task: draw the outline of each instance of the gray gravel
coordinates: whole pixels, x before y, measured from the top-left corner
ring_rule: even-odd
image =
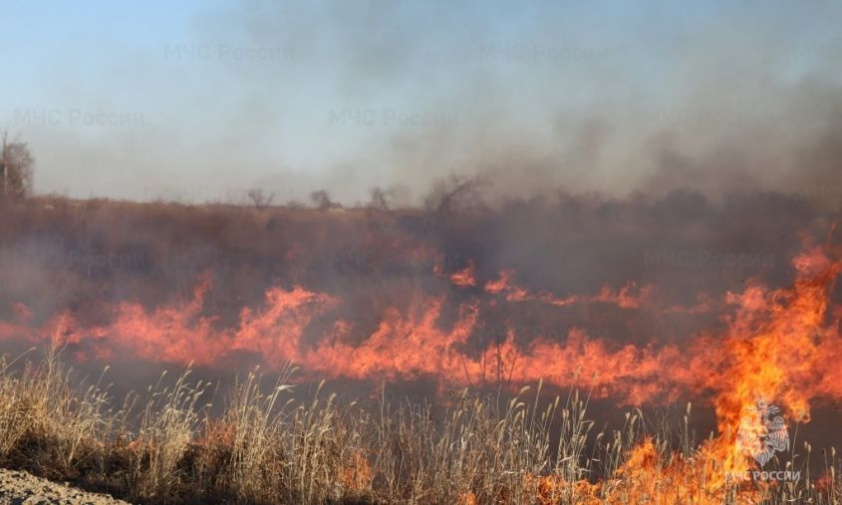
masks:
[[[33,476],[25,472],[0,469],[0,505],[110,505],[127,504],[127,502],[117,500],[107,495],[90,493]]]

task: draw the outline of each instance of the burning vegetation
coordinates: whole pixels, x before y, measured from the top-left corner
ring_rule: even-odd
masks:
[[[343,503],[834,503],[841,498],[833,431],[810,432],[810,426],[839,427],[835,403],[842,398],[839,276],[842,252],[832,231],[836,214],[804,200],[776,193],[741,194],[714,203],[694,192],[615,200],[561,194],[557,197],[489,203],[462,185],[429,200],[426,209],[391,210],[384,204],[352,209],[261,206],[146,204],[43,198],[5,205],[0,230],[0,335],[8,349],[61,348],[61,359],[50,351],[43,361],[6,360],[0,378],[0,461],[141,502]],[[192,370],[143,394],[115,394],[101,383],[86,387],[61,361],[89,371],[110,363],[126,371],[156,365]],[[630,412],[614,426],[592,420],[619,407]],[[230,377],[255,366],[260,370],[235,380]],[[710,421],[696,425],[696,410]]]

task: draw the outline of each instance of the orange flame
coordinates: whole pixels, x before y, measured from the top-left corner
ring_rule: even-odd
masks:
[[[523,383],[541,380],[568,388],[584,376],[599,394],[633,404],[670,402],[686,396],[710,398],[715,408],[720,436],[705,443],[696,462],[680,460],[669,465],[659,464],[651,441],[634,450],[619,475],[636,475],[626,483],[628,493],[647,494],[672,489],[674,502],[715,503],[730,489],[726,475],[751,469],[751,454],[759,451],[758,440],[767,436],[754,408],[759,400],[775,402],[791,421],[809,421],[811,400],[821,397],[842,398],[842,341],[839,334],[840,307],[830,307],[830,295],[842,263],[829,257],[829,247],[810,247],[793,260],[796,276],[793,287],[771,290],[753,282],[742,293],[728,293],[722,303],[731,311],[724,317],[728,330],[722,335],[702,334],[683,344],[618,345],[589,335],[583,328],[572,329],[563,342],[537,338],[527,345],[519,343],[518,327],[510,323],[505,339],[479,347],[470,337],[482,331],[482,303],[478,298],[459,304],[452,323],[442,323],[447,297],[418,294],[407,308],[386,307],[376,329],[363,337],[351,321],[339,319],[314,342],[304,338],[309,322],[343,303],[341,299],[299,286],[267,289],[261,308],[242,308],[236,327],[221,327],[217,317],[203,315],[204,299],[213,282],[209,275],[200,280],[190,301],[149,310],[134,302],[114,306],[114,322],[105,326],[81,327],[70,314],[61,314],[41,328],[30,328],[31,312],[24,307],[15,307],[16,322],[0,321],[0,336],[25,336],[36,341],[46,335],[60,343],[86,343],[102,358],[112,358],[118,348],[144,359],[170,363],[214,365],[237,351],[255,354],[272,366],[292,361],[311,374],[358,379],[414,379],[427,376],[458,384],[481,384],[491,380]],[[630,283],[616,291],[606,286],[598,294],[559,297],[546,293],[532,293],[514,283],[515,272],[501,271],[499,279],[485,282],[483,291],[505,303],[535,301],[561,307],[576,303],[611,303],[624,310],[639,307],[651,299],[654,288]],[[447,277],[456,286],[477,286],[474,261],[465,269]],[[699,306],[712,307],[709,297],[700,297]],[[544,495],[555,485],[548,481],[542,483]],[[698,478],[697,488],[687,483]],[[741,493],[749,501],[757,496]]]

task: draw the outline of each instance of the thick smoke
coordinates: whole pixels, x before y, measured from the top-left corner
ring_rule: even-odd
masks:
[[[716,334],[724,328],[722,299],[755,283],[778,287],[792,282],[791,260],[807,239],[822,241],[839,217],[842,116],[836,46],[816,34],[781,33],[778,19],[798,19],[799,5],[783,2],[765,6],[762,18],[748,1],[733,3],[691,25],[679,12],[666,11],[659,20],[632,16],[640,34],[661,26],[666,32],[627,40],[620,14],[588,11],[577,5],[452,2],[436,6],[373,1],[297,3],[249,2],[246,6],[208,11],[196,19],[191,38],[138,49],[140,56],[121,85],[139,97],[118,112],[138,112],[139,122],[87,124],[87,114],[113,107],[65,82],[55,98],[58,125],[15,121],[40,160],[37,187],[44,193],[65,188],[72,197],[94,195],[141,200],[248,203],[247,190],[258,187],[275,197],[276,206],[183,205],[46,198],[4,208],[0,229],[0,329],[47,328],[61,314],[71,314],[82,329],[109,324],[120,304],[137,302],[147,312],[189,301],[202,278],[212,278],[200,311],[217,329],[236,327],[245,309],[259,313],[269,288],[301,286],[343,300],[306,323],[305,345],[314,344],[340,320],[354,323],[347,340],[359,344],[379,330],[387,310],[410,311],[418,294],[446,300],[437,326],[452,327],[462,304],[475,301],[483,317],[464,345],[468,356],[504,340],[513,325],[524,348],[539,338],[563,343],[576,328],[612,345],[681,345],[700,333]],[[558,306],[532,300],[508,306],[484,289],[510,271],[522,289],[556,298],[583,297],[590,301]],[[232,355],[219,366],[233,372],[261,360],[255,355]],[[481,7],[513,22],[500,29],[470,15]],[[91,344],[67,339],[70,354],[91,360]],[[840,6],[816,4],[826,25],[840,19]],[[473,285],[452,276],[472,268]],[[127,380],[137,386],[136,368],[126,368]],[[117,354],[107,360],[130,361],[136,357]],[[633,302],[617,301],[625,288]]]
[[[206,314],[220,316],[219,325],[236,325],[242,307],[259,307],[269,287],[299,285],[345,300],[336,315],[359,322],[358,339],[373,333],[389,305],[407,307],[418,293],[447,297],[454,309],[469,297],[487,298],[483,286],[500,279],[501,272],[514,271],[514,282],[534,293],[548,293],[556,297],[597,296],[605,286],[616,292],[628,286],[643,302],[631,310],[607,302],[559,308],[528,302],[498,314],[502,321],[514,319],[525,335],[563,337],[573,327],[588,327],[595,335],[619,341],[645,342],[653,338],[682,339],[716,323],[721,312],[714,306],[693,313],[690,308],[743,289],[750,280],[778,288],[792,281],[791,258],[801,249],[806,235],[822,241],[838,215],[800,197],[770,192],[731,193],[718,203],[695,191],[677,191],[658,198],[638,194],[624,200],[559,192],[551,197],[500,200],[484,195],[483,185],[473,180],[444,182],[427,197],[427,209],[356,208],[347,210],[276,207],[191,206],[50,200],[7,209],[0,268],[4,288],[0,304],[7,320],[15,318],[15,304],[26,304],[34,322],[42,323],[67,310],[94,324],[107,320],[111,305],[138,300],[149,310],[188,299],[205,274],[214,280],[203,309]],[[460,285],[449,278],[473,264],[473,286]],[[501,337],[492,320],[476,339]]]
[[[406,204],[419,202],[433,182],[450,176],[483,177],[499,196],[551,195],[557,188],[623,197],[636,191],[662,196],[673,190],[694,189],[715,200],[732,191],[773,190],[838,202],[839,43],[830,36],[840,17],[839,6],[827,3],[812,4],[808,20],[801,6],[787,1],[763,6],[762,16],[751,2],[728,2],[717,7],[669,8],[642,5],[634,12],[619,12],[605,6],[570,3],[450,2],[435,4],[368,1],[349,3],[328,0],[314,3],[252,1],[237,6],[207,7],[178,38],[120,46],[133,62],[105,60],[86,75],[72,72],[38,104],[11,96],[6,125],[30,140],[40,161],[37,185],[42,192],[65,191],[70,195],[190,201],[244,201],[248,190],[258,186],[284,200],[306,201],[312,190],[325,190],[345,205],[367,200],[371,187],[393,188]],[[90,48],[83,47],[68,55],[69,62]],[[26,116],[30,108],[50,114]]]

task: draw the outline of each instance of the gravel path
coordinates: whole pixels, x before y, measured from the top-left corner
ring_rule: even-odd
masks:
[[[127,505],[127,502],[117,500],[107,495],[89,493],[57,483],[33,476],[25,472],[0,469],[0,505]]]

